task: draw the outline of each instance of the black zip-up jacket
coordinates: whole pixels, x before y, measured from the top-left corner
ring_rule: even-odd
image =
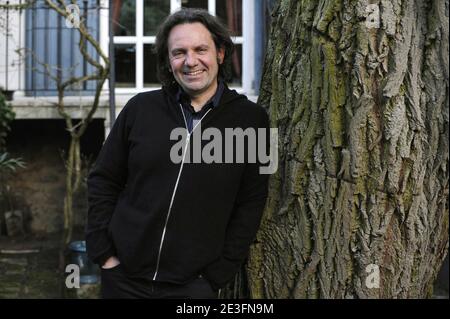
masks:
[[[235,274],[247,256],[249,247],[256,235],[267,196],[268,175],[260,174],[259,169],[261,162],[250,163],[246,157],[246,163],[191,163],[173,163],[170,157],[171,147],[180,140],[170,140],[172,129],[185,127],[182,110],[175,100],[175,92],[165,89],[138,94],[129,101],[119,115],[106,141],[88,178],[88,196],[89,206],[86,236],[88,256],[95,262],[101,265],[111,256],[117,256],[124,270],[129,276],[150,278],[156,281],[184,284],[201,275],[207,279],[215,290],[223,287]],[[201,122],[201,132],[210,126],[219,129],[224,137],[225,128],[269,128],[268,117],[264,109],[236,92],[225,87],[219,105],[207,113]]]

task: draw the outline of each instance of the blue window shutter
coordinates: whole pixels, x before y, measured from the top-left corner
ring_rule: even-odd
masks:
[[[50,77],[42,63],[46,64],[49,71],[55,76],[60,72],[63,81],[73,76],[80,76],[95,73],[95,68],[83,59],[78,47],[79,34],[76,29],[67,27],[65,20],[54,11],[46,6],[44,1],[37,0],[32,8],[27,9],[26,16],[26,94],[34,96],[57,96],[56,81]],[[81,16],[86,15],[87,27],[94,39],[99,40],[98,0],[88,0],[86,1],[77,1]],[[65,95],[93,95],[96,85],[96,81],[88,81],[79,89],[75,87],[66,88]],[[98,61],[99,57],[92,45],[88,42],[86,46],[88,52],[94,60]]]

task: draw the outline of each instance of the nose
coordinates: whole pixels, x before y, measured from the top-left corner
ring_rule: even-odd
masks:
[[[195,53],[191,52],[187,52],[185,58],[185,65],[188,67],[193,67],[197,65],[197,60],[195,56]]]

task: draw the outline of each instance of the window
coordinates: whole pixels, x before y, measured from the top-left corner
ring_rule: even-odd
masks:
[[[232,59],[232,70],[233,78],[229,85],[235,88],[241,89],[246,93],[251,95],[254,91],[254,70],[255,66],[254,59],[254,0],[138,0],[114,0],[113,16],[114,20],[115,65],[116,69],[116,89],[118,93],[132,93],[160,87],[156,74],[156,57],[153,51],[157,29],[167,15],[183,7],[207,9],[210,13],[219,17],[230,29],[235,47],[235,53]],[[103,29],[106,23],[102,23]]]
[[[79,39],[79,33],[73,28],[66,28],[65,19],[49,8],[43,0],[33,2],[32,6],[25,11],[26,22],[24,48],[22,52],[25,58],[25,91],[26,95],[43,96],[57,96],[57,84],[54,78],[59,75],[62,81],[66,81],[72,77],[84,76],[95,72],[95,68],[84,59],[78,47]],[[98,18],[99,7],[96,0],[79,1],[80,9],[89,32],[95,39],[99,39]],[[95,81],[84,82],[82,87],[73,84],[65,91],[66,95],[92,95],[96,85]],[[86,43],[87,52],[95,59],[99,59],[97,53],[90,43]]]

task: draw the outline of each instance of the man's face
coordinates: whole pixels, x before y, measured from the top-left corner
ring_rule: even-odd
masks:
[[[219,67],[218,62],[222,63],[224,56],[224,49],[217,50],[209,30],[202,23],[189,23],[175,26],[170,32],[168,40],[168,46],[170,66],[175,79],[185,92],[192,96],[201,96],[204,94],[213,94],[217,86],[217,78]]]

